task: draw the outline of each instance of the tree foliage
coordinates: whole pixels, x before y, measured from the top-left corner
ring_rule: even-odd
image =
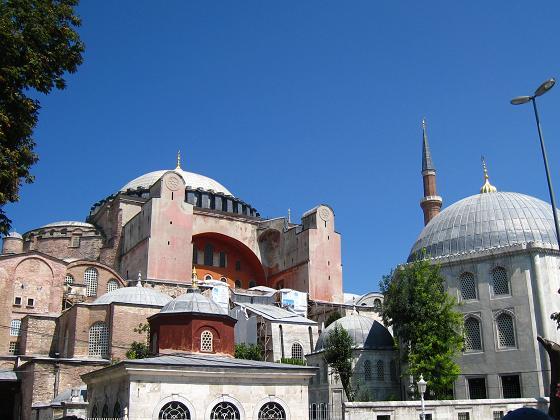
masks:
[[[427,381],[429,389],[437,399],[449,398],[453,383],[461,371],[454,359],[463,346],[462,325],[463,327],[462,315],[456,310],[457,300],[443,290],[445,280],[441,275],[439,267],[426,260],[420,260],[398,268],[381,281],[380,288],[384,295],[382,317],[387,326],[393,326],[393,331],[400,344],[403,364],[408,370],[402,373],[418,378],[422,374]]]
[[[30,183],[34,180],[29,168],[38,160],[34,151],[35,143],[32,135],[38,120],[39,101],[29,96],[35,92],[49,94],[53,88],[64,89],[66,85],[64,74],[75,72],[81,63],[84,46],[74,28],[80,26],[80,20],[73,12],[79,0],[0,0],[0,233],[8,233],[11,223],[3,208],[5,204],[19,200],[19,189],[22,182]]]
[[[352,373],[352,350],[354,343],[352,338],[346,329],[339,325],[335,325],[334,329],[330,331],[325,341],[323,357],[325,361],[333,370],[336,375],[340,378],[342,385],[347,397],[348,401],[354,401],[355,393],[351,383]]]
[[[263,354],[262,356],[263,351],[261,346],[257,344],[249,344],[241,343],[235,345],[235,358],[242,359],[261,361],[263,360]]]
[[[338,319],[340,319],[342,316],[340,312],[336,311],[337,312],[332,312],[327,318],[324,324],[325,329],[328,326]]]
[[[131,345],[129,349],[126,353],[126,358],[129,359],[143,359],[149,357],[149,351],[148,347],[146,343],[138,342],[134,341]]]

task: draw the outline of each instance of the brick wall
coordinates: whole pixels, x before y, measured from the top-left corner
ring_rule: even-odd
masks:
[[[20,344],[20,354],[25,355],[42,355],[47,356],[54,353],[54,349],[58,340],[55,333],[56,327],[56,316],[46,316],[28,315],[22,318]]]

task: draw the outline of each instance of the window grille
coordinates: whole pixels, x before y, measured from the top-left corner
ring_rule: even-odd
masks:
[[[86,286],[86,296],[96,296],[97,294],[98,277],[98,273],[95,268],[89,267],[91,268],[86,269],[84,273],[84,282]]]
[[[368,360],[367,359],[364,363],[364,378],[367,382],[368,381],[372,380],[372,371],[371,362]]]
[[[486,386],[486,382],[484,377],[480,377],[478,378],[468,378],[469,399],[487,399]]]
[[[503,398],[521,398],[521,391],[520,384],[519,375],[510,375],[508,376],[502,376],[501,378],[502,386]]]
[[[469,272],[466,272],[460,275],[460,284],[461,298],[464,300],[473,300],[477,299],[476,282],[473,274]]]
[[[391,360],[390,363],[390,377],[391,381],[396,382],[397,380],[397,375],[396,364],[395,360]]]
[[[74,279],[72,275],[68,274],[65,277],[65,284],[68,285],[72,285],[74,283]]]
[[[213,420],[233,420],[240,419],[240,415],[239,411],[236,406],[229,402],[221,402],[214,407],[211,412],[210,419]]]
[[[502,420],[502,419],[504,416],[504,411],[494,411],[493,414],[493,420]]]
[[[190,420],[191,418],[190,413],[187,407],[182,403],[177,401],[173,401],[164,405],[161,409],[158,417],[160,420],[175,419],[186,419]]]
[[[291,348],[291,357],[292,359],[296,359],[303,360],[303,350],[302,346],[298,343],[294,343]]]
[[[513,317],[506,313],[501,313],[496,319],[496,325],[498,340],[498,348],[514,348],[516,345]]]
[[[509,288],[509,284],[507,275],[506,270],[502,267],[496,267],[492,272],[493,291],[494,295],[504,295],[510,293]]]
[[[88,352],[89,356],[95,356],[104,358],[108,357],[108,328],[104,322],[96,322],[90,327],[89,331]]]
[[[376,364],[376,366],[377,380],[382,381],[384,381],[384,364],[382,360],[378,360]]]
[[[458,420],[470,420],[470,413],[468,412],[459,412],[458,415]]]
[[[9,341],[9,347],[8,352],[11,354],[18,354],[19,352],[19,342],[15,341],[11,341],[10,343]]]
[[[286,415],[285,411],[282,406],[277,403],[273,402],[268,402],[260,408],[258,415],[258,420],[286,420]]]
[[[21,320],[19,319],[12,319],[10,323],[10,336],[11,336],[15,337],[20,336],[21,330],[20,332],[21,324]]]
[[[464,323],[464,332],[465,336],[464,339],[464,343],[465,351],[481,351],[482,349],[481,331],[480,324],[479,320],[473,317],[468,317]]]
[[[116,280],[112,279],[107,282],[107,292],[111,292],[115,290],[119,289],[119,284]]]
[[[213,335],[210,331],[206,330],[201,333],[201,342],[200,351],[203,352],[213,352]]]

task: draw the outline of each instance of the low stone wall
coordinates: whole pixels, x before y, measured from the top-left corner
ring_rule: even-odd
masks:
[[[466,400],[426,401],[425,406],[426,419],[430,413],[433,420],[452,420],[463,419],[467,420],[486,419],[499,419],[510,411],[522,407],[531,407],[546,412],[548,408],[548,398],[522,398],[518,399],[500,399]],[[421,401],[384,401],[382,402],[362,402],[344,403],[344,420],[419,420],[421,412]]]

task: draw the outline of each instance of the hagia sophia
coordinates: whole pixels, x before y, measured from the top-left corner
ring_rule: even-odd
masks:
[[[323,359],[326,337],[336,325],[344,327],[353,338],[353,380],[368,401],[408,400],[409,378],[402,376],[393,337],[380,318],[383,296],[375,291],[361,296],[344,293],[341,259],[341,234],[336,231],[334,209],[323,203],[304,213],[296,224],[288,217],[263,219],[257,210],[214,179],[182,169],[179,155],[175,168],[142,174],[94,205],[84,221],[53,222],[21,234],[13,232],[4,238],[0,258],[1,309],[0,314],[0,417],[18,419],[100,418],[161,419],[326,419],[346,401],[339,379]],[[423,122],[421,171],[424,195],[420,202],[425,226],[410,250],[408,261],[426,257],[441,266],[448,292],[458,299],[464,318],[465,345],[458,361],[462,371],[453,389],[456,400],[537,398],[548,394],[549,372],[548,358],[536,341],[537,334],[557,341],[560,337],[548,315],[560,311],[558,298],[560,257],[550,205],[534,197],[514,192],[500,192],[491,183],[485,166],[481,192],[445,207],[436,187],[436,171]],[[234,358],[236,343],[259,344],[263,351],[263,362]],[[127,359],[127,353],[134,342],[146,342],[151,355],[146,359]],[[386,406],[372,418],[388,419],[396,413]],[[328,326],[327,321],[334,312],[342,316]]]

